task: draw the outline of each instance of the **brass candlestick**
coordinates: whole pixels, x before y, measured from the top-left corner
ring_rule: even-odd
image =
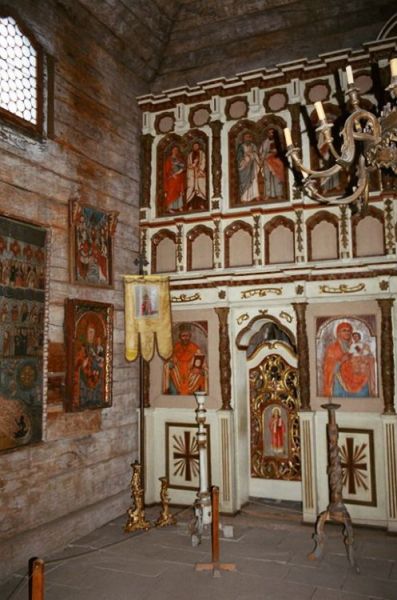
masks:
[[[325,537],[324,528],[327,521],[333,521],[344,525],[343,534],[348,560],[358,573],[359,569],[355,561],[353,544],[354,544],[353,528],[350,516],[343,501],[342,492],[343,486],[342,469],[338,444],[338,428],[336,423],[335,412],[341,405],[330,402],[321,406],[328,411],[328,422],[327,427],[328,441],[329,463],[327,471],[329,479],[330,497],[330,502],[326,510],[320,513],[316,523],[314,536],[315,546],[313,552],[308,555],[309,559],[314,560],[321,557],[323,553]]]
[[[144,490],[142,486],[142,465],[136,461],[130,466],[133,468],[133,472],[130,485],[131,489],[131,497],[134,503],[134,509],[132,505],[127,511],[128,519],[124,529],[125,532],[131,532],[139,530],[146,530],[151,527],[150,522],[145,520],[144,505]]]
[[[160,497],[162,504],[162,509],[159,517],[156,523],[156,527],[164,527],[176,524],[176,518],[170,513],[169,508],[168,483],[167,477],[160,477],[159,479],[161,483]]]

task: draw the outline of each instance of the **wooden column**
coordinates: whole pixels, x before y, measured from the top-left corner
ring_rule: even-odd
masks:
[[[310,399],[310,380],[309,355],[306,322],[306,314],[307,302],[292,303],[297,319],[297,345],[298,363],[299,383],[301,406],[301,410],[311,410]]]
[[[149,134],[141,135],[140,169],[141,175],[141,200],[140,204],[141,208],[150,208],[151,177],[151,164],[152,166],[151,155],[154,137]]]
[[[394,390],[395,386],[394,381],[393,337],[392,334],[392,307],[395,299],[378,299],[377,302],[381,311],[381,375],[384,403],[384,414],[396,414],[394,406]]]
[[[221,145],[221,131],[223,126],[222,122],[217,120],[210,122],[210,126],[212,131],[212,160],[211,167],[213,187],[213,198],[219,198],[222,194],[221,184],[222,174],[222,168]]]
[[[219,361],[221,385],[222,405],[222,410],[231,410],[231,361],[230,344],[228,328],[228,316],[230,309],[226,307],[215,308],[215,311],[218,316],[219,322]]]

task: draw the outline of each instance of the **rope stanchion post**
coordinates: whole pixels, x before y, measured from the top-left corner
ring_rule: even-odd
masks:
[[[212,553],[212,561],[209,563],[196,563],[196,571],[206,571],[211,570],[214,576],[219,576],[221,571],[233,571],[237,568],[235,563],[220,563],[220,556],[219,533],[219,488],[216,486],[211,487],[212,515],[211,539]]]
[[[30,586],[30,600],[44,600],[44,560],[36,558],[31,560],[30,567],[31,571]]]

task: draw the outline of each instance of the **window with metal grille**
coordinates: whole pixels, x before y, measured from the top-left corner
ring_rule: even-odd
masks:
[[[0,116],[27,129],[42,133],[42,105],[43,101],[42,86],[42,67],[43,55],[40,47],[31,36],[17,22],[14,17],[7,15],[0,15]]]

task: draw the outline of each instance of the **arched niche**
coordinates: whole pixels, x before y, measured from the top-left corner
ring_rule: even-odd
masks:
[[[235,221],[226,228],[224,233],[225,239],[225,266],[228,267],[249,266],[253,264],[252,229],[251,225],[243,221]]]
[[[283,130],[286,126],[286,122],[280,116],[268,115],[257,122],[242,119],[233,126],[229,133],[229,172],[230,206],[243,206],[261,203],[283,202],[288,200],[288,173]]]
[[[352,220],[353,229],[352,233],[353,239],[353,255],[356,257],[385,255],[384,218],[382,211],[374,207],[368,207],[366,215],[355,215]]]
[[[153,236],[151,243],[152,249],[151,253],[152,259],[152,273],[175,272],[176,270],[176,234],[170,230],[162,229]]]
[[[277,319],[274,317],[260,315],[252,319],[245,328],[241,330],[236,338],[236,345],[238,349],[246,351],[246,356],[249,360],[254,357],[257,352],[267,345],[271,349],[278,345],[288,347],[289,351],[296,353],[296,342],[294,334]]]
[[[183,214],[209,210],[209,166],[208,136],[202,131],[194,129],[188,131],[183,137],[173,133],[167,134],[159,143],[157,147],[157,161],[156,216]]]
[[[190,271],[194,270],[211,269],[213,268],[213,231],[209,228],[203,225],[198,225],[188,232],[187,237],[187,270]]]
[[[320,211],[310,218],[307,222],[308,256],[309,261],[328,260],[337,259],[339,255],[338,222],[337,216],[326,211]]]
[[[291,220],[284,217],[279,216],[274,218],[265,225],[265,264],[291,263],[295,261],[294,228],[294,224]]]

